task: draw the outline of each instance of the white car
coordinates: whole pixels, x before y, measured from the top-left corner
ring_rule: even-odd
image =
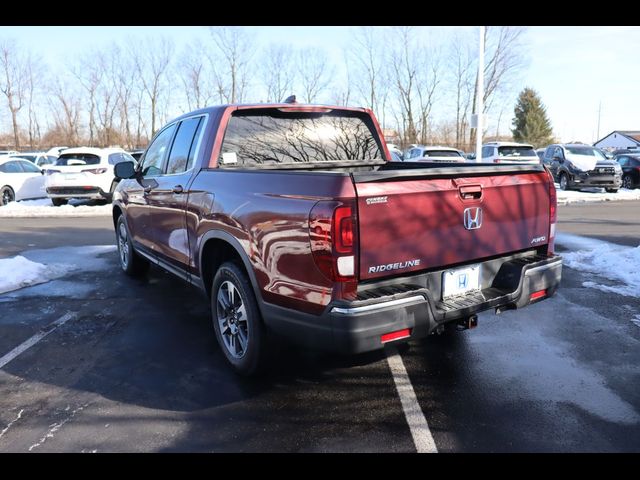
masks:
[[[45,178],[41,169],[30,161],[18,158],[13,158],[9,156],[0,156],[0,206],[3,206],[12,201],[40,198],[46,197],[46,193],[44,185]]]
[[[21,153],[13,154],[11,156],[15,158],[19,158],[28,160],[35,164],[39,167],[43,167],[47,165],[50,165],[55,163],[57,159],[57,155],[48,155],[43,152],[25,152]]]
[[[404,160],[412,162],[427,162],[450,163],[461,163],[466,161],[466,159],[459,150],[451,147],[441,146],[416,146],[408,150]]]
[[[512,163],[535,164],[540,164],[541,161],[532,145],[512,142],[488,142],[482,146],[481,155],[481,162],[486,163]]]
[[[67,203],[70,198],[77,198],[94,199],[111,201],[113,191],[117,183],[114,174],[114,165],[121,162],[128,161],[136,163],[134,159],[121,148],[104,148],[79,147],[64,150],[58,158],[55,164],[46,167],[46,192],[56,207]]]

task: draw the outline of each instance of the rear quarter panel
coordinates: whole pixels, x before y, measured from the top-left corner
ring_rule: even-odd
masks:
[[[323,275],[316,266],[311,253],[308,226],[309,213],[318,200],[332,200],[338,197],[355,197],[355,192],[350,177],[344,174],[320,172],[298,172],[210,169],[199,172],[190,189],[187,216],[187,229],[196,241],[190,242],[191,254],[191,270],[199,275],[198,259],[204,235],[211,230],[220,230],[228,233],[239,241],[256,274],[259,292],[265,302],[310,313],[320,313],[332,298],[334,284]]]

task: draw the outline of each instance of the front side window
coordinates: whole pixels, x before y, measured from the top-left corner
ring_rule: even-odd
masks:
[[[361,112],[341,111],[325,113],[315,112],[282,112],[276,109],[253,109],[245,111],[237,111],[231,118],[226,130],[219,161],[221,165],[238,166],[267,165],[294,165],[302,163],[323,163],[383,164],[385,160],[370,118]]]
[[[142,168],[142,175],[148,177],[161,175],[162,171],[163,163],[170,145],[176,125],[171,125],[159,133],[158,135],[148,148],[144,157]]]
[[[170,152],[166,174],[176,174],[184,172],[190,169],[193,164],[197,143],[198,133],[203,122],[203,117],[197,117],[184,120],[181,122]]]
[[[629,162],[629,158],[625,156],[623,156],[618,158],[618,163],[622,166],[627,166]]]
[[[555,151],[554,152],[554,157],[556,157],[560,159],[564,159],[564,155],[561,147],[556,147]]]
[[[31,173],[41,173],[41,170],[34,164],[28,161],[21,161],[19,162],[24,172]]]

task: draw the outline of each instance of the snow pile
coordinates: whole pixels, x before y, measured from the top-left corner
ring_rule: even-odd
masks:
[[[607,193],[603,188],[586,188],[580,191],[576,190],[566,191],[561,191],[559,187],[556,183],[557,199],[559,205],[565,205],[573,203],[590,202],[616,201],[619,200],[640,200],[640,189],[629,190],[625,189],[621,189],[616,193]]]
[[[33,262],[22,256],[18,256],[8,259],[0,259],[0,293],[1,293],[43,282],[42,277],[46,279],[47,273],[47,267],[40,263]]]
[[[611,292],[633,297],[640,297],[640,247],[630,247],[617,245],[602,241],[559,232],[556,237],[556,243],[574,251],[562,253],[564,265],[574,269],[595,274],[613,281],[615,285],[605,285],[592,281],[583,281],[583,287],[596,288],[606,292]]]
[[[64,276],[69,273],[81,270],[86,271],[97,271],[107,268],[112,261],[97,257],[98,254],[115,251],[116,247],[111,245],[97,246],[65,247],[50,249],[25,251],[22,255],[6,259],[0,259],[0,294],[49,281]]]
[[[0,208],[0,217],[10,218],[23,217],[78,217],[109,216],[112,214],[112,204],[90,206],[92,205],[73,203],[58,207],[54,207],[50,199],[40,199],[38,200],[29,200],[16,202],[12,202],[5,206]]]

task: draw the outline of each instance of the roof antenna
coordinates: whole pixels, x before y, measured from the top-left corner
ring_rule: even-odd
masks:
[[[283,103],[290,104],[295,104],[297,103],[295,95],[291,95],[285,99]]]

